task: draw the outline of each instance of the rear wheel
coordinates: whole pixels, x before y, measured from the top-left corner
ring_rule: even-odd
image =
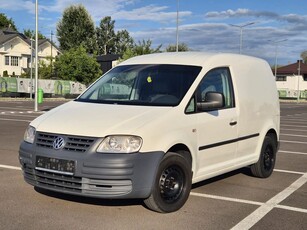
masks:
[[[252,175],[256,177],[265,178],[269,177],[272,173],[275,165],[276,157],[276,152],[277,150],[275,138],[271,135],[267,135],[264,140],[258,162],[251,166],[251,171]]]
[[[156,177],[151,194],[144,202],[147,207],[152,210],[163,213],[167,213],[176,211],[182,207],[185,203],[189,195],[191,187],[191,180],[192,174],[191,170],[190,163],[185,157],[177,153],[167,153],[163,158],[159,166]]]

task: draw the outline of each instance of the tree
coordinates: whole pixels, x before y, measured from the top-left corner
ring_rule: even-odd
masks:
[[[186,46],[188,45],[184,43],[180,43],[179,45],[178,43],[178,51],[181,52],[185,52],[190,50],[188,46]],[[176,45],[172,44],[171,44],[167,47],[166,48],[166,52],[176,52]]]
[[[112,20],[110,16],[108,16],[101,19],[100,24],[100,26],[96,28],[96,32],[98,48],[98,54],[103,55],[101,54],[115,53],[115,45],[116,35],[114,30],[114,26],[115,22],[116,21]]]
[[[307,63],[307,50],[305,51],[303,51],[300,56],[301,56],[302,60],[303,58],[304,63]]]
[[[14,30],[15,31],[17,31],[17,28],[14,21],[10,18],[9,20],[7,17],[4,13],[0,13],[0,29],[6,28],[10,28]]]
[[[39,64],[38,73],[40,79],[51,79],[53,76],[52,75],[54,71],[52,70],[53,66],[50,65],[50,62],[49,64],[42,60],[37,64]],[[51,60],[51,57],[48,57],[49,61]]]
[[[76,48],[72,48],[68,51],[65,52],[57,58],[54,64],[57,75],[60,79],[67,80],[77,81],[87,85],[89,84],[99,77],[102,73],[100,66],[97,62],[95,57],[88,55],[85,48],[81,45]]]
[[[122,61],[123,61],[135,56],[148,54],[161,52],[160,49],[162,45],[160,45],[156,48],[155,49],[151,47],[152,43],[153,42],[149,39],[147,40],[138,41],[138,44],[134,43],[134,44],[131,48],[127,48],[124,53],[122,59],[119,60]]]
[[[96,32],[98,49],[98,54],[100,55],[114,53],[119,54],[123,54],[126,49],[133,46],[133,40],[128,31],[126,30],[121,30],[116,33],[115,30],[115,20],[112,20],[110,16],[109,16],[102,18],[100,22],[100,26],[96,28]]]
[[[81,44],[85,48],[87,53],[93,53],[97,49],[96,42],[96,38],[94,22],[88,12],[83,5],[73,5],[65,9],[62,18],[57,25],[57,32],[58,40],[60,44],[60,49],[63,51],[67,51],[73,48],[79,47]]]
[[[120,54],[123,55],[126,50],[133,47],[134,42],[132,38],[127,30],[120,30],[122,31],[118,31],[116,36],[117,36],[115,47],[116,49],[116,54]]]
[[[35,31],[33,30],[28,29],[24,29],[24,30],[23,34],[27,37],[29,38],[33,38],[34,40],[35,36]],[[39,32],[38,33],[38,39],[46,39],[46,37],[42,34]]]

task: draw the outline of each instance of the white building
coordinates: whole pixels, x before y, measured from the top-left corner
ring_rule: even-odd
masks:
[[[31,66],[31,40],[21,33],[14,31],[10,29],[0,30],[0,75],[2,78],[5,71],[10,76],[14,75],[19,76],[27,71]],[[50,56],[54,61],[56,56],[60,53],[59,49],[55,46],[47,39],[39,39],[38,44],[38,57],[39,61],[43,60],[50,63]],[[32,65],[34,69],[35,61],[34,56],[35,41],[32,41],[33,51],[33,61]]]
[[[285,66],[281,67],[277,69],[276,83],[280,98],[297,98],[299,92],[300,98],[302,98],[307,99],[307,64],[306,64],[301,61],[296,61],[298,62]]]

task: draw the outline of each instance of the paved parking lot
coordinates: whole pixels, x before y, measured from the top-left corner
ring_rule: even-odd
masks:
[[[277,157],[276,168],[272,176],[267,179],[260,179],[251,177],[246,169],[239,170],[194,185],[189,198],[185,206],[177,212],[169,214],[160,214],[150,211],[143,206],[141,200],[108,200],[84,198],[58,194],[36,189],[24,182],[19,166],[18,157],[18,146],[23,137],[24,131],[30,121],[41,114],[33,112],[33,102],[27,101],[0,101],[0,207],[0,229],[232,229],[307,229],[307,103],[281,103],[281,144]],[[58,102],[44,102],[38,109],[47,110],[62,103]]]

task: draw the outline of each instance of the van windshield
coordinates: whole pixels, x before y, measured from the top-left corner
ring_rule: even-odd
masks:
[[[201,70],[201,67],[197,66],[171,65],[163,65],[129,65],[116,67],[103,76],[81,95],[76,101],[90,102],[95,103],[106,103],[123,104],[144,105],[173,106],[178,105],[190,87]]]

